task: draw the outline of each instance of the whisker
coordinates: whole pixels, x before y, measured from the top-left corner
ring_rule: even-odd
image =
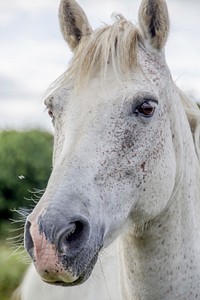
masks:
[[[24,225],[26,221],[27,216],[31,213],[33,209],[32,207],[26,208],[21,208],[21,207],[17,209],[13,209],[12,212],[17,214],[19,218],[13,219],[15,218],[10,219],[11,228],[8,229],[9,237],[6,239],[12,252],[11,252],[9,256],[14,256],[16,255],[20,262],[25,262],[30,263],[30,260],[24,248]]]
[[[106,279],[102,264],[100,256],[99,258],[100,268],[101,270],[105,285],[106,289],[108,293],[109,299],[112,300],[110,292]]]

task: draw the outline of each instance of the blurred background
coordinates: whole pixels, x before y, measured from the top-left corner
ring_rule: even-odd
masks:
[[[30,207],[34,202],[26,200],[38,198],[38,191],[44,189],[51,170],[51,156],[53,139],[52,135],[53,131],[51,123],[43,105],[42,96],[50,84],[66,70],[71,54],[60,33],[57,15],[59,0],[36,0],[32,1],[22,0],[0,0],[0,38],[1,42],[0,53],[0,294],[1,300],[8,300],[13,289],[17,286],[26,266],[18,256],[12,256],[13,252],[6,239],[14,234],[8,230],[20,226],[20,224],[10,225],[9,219],[16,219],[20,217],[12,210],[21,207]],[[177,85],[195,101],[200,103],[200,0],[167,0],[171,22],[171,31],[166,50],[167,61]],[[110,15],[114,12],[119,12],[137,24],[137,13],[140,4],[140,0],[103,0],[99,1],[89,0],[79,0],[87,15],[93,28],[100,26],[104,22],[111,23]]]

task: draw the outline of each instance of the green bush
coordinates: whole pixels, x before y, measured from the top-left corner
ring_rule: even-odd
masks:
[[[27,266],[20,260],[27,255],[13,255],[13,251],[4,240],[20,233],[21,224],[11,225],[8,221],[9,218],[19,219],[19,216],[15,216],[12,210],[21,207],[29,207],[34,204],[32,201],[28,201],[24,198],[30,198],[35,197],[28,191],[34,191],[34,189],[43,190],[46,186],[51,170],[52,149],[53,139],[52,135],[48,133],[36,130],[32,130],[23,132],[9,131],[0,132],[0,300],[9,300],[12,293],[20,283],[23,273]],[[18,232],[9,233],[9,229],[19,228]],[[17,244],[13,239],[14,248],[17,249]]]
[[[13,255],[13,250],[12,250],[7,246],[5,242],[0,241],[0,299],[3,300],[10,300],[11,296],[14,291],[19,285],[22,277],[27,267],[27,264],[26,264],[22,261],[22,257],[18,254]]]
[[[32,196],[29,191],[34,191],[35,188],[41,190],[46,187],[47,181],[51,171],[51,166],[52,148],[53,138],[51,134],[35,130],[22,132],[8,131],[0,132],[0,220],[4,220],[13,217],[13,212],[10,210],[17,208],[31,206],[25,198],[25,197],[30,198]]]

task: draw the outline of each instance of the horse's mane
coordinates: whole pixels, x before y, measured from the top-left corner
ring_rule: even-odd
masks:
[[[91,77],[96,71],[100,69],[103,74],[106,74],[107,67],[110,62],[116,74],[127,73],[132,67],[136,67],[137,63],[137,49],[138,43],[140,39],[140,34],[138,28],[134,26],[132,22],[128,21],[121,15],[113,15],[114,20],[115,22],[111,25],[105,25],[93,32],[89,38],[88,37],[84,40],[80,44],[75,53],[74,57],[68,70],[68,76],[76,74],[76,82],[78,87],[83,81],[91,78]]]
[[[196,103],[195,103],[188,97],[177,87],[178,93],[179,95],[185,110],[188,120],[191,130],[194,142],[196,153],[200,164],[200,111]]]
[[[108,65],[111,63],[117,77],[121,74],[127,74],[132,68],[137,66],[137,48],[142,39],[141,35],[138,28],[133,23],[129,21],[123,16],[121,14],[113,15],[114,24],[109,25],[105,25],[93,32],[90,36],[83,37],[78,47],[75,49],[73,57],[66,72],[53,84],[47,92],[48,94],[60,86],[66,81],[73,79],[74,88],[79,90],[84,84],[84,83],[89,81],[92,76],[99,70],[101,71],[103,77],[105,77]]]

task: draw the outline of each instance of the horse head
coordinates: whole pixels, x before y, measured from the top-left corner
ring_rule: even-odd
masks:
[[[135,235],[142,235],[149,222],[162,212],[167,205],[174,188],[176,177],[176,156],[174,145],[174,137],[177,133],[172,128],[173,100],[177,93],[165,61],[164,48],[167,40],[169,29],[168,11],[164,0],[142,0],[139,12],[139,23],[137,27],[120,15],[116,15],[114,23],[93,31],[85,14],[75,0],[61,0],[59,15],[61,28],[64,38],[72,50],[74,55],[67,71],[60,79],[59,83],[45,101],[55,129],[55,137],[52,173],[45,192],[41,199],[27,219],[25,231],[25,247],[35,263],[35,267],[43,280],[49,283],[72,286],[84,282],[90,275],[97,260],[99,252],[113,241],[125,230],[132,227]]]

